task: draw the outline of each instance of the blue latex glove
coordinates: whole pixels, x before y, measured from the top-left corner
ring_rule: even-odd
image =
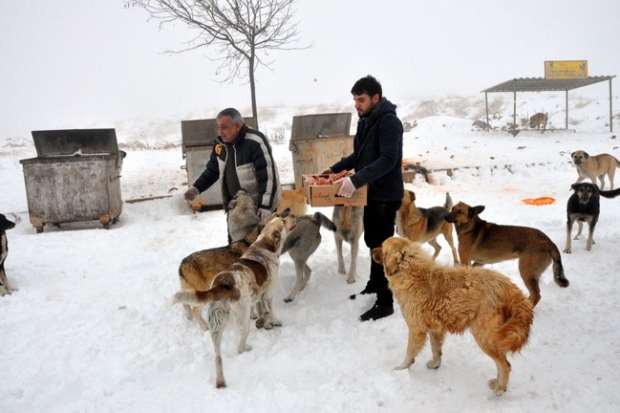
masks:
[[[342,184],[337,194],[338,196],[342,196],[348,198],[350,198],[355,191],[356,189],[349,176],[338,180],[334,182],[335,184],[342,183]]]

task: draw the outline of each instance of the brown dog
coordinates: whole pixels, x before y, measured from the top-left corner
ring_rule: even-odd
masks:
[[[482,220],[478,215],[486,208],[482,206],[472,207],[460,201],[452,209],[446,218],[450,222],[454,222],[459,242],[459,256],[462,265],[470,266],[473,260],[473,266],[495,263],[515,258],[519,260],[518,265],[521,276],[530,294],[529,298],[534,306],[539,302],[540,298],[539,280],[541,275],[552,262],[555,283],[561,287],[569,286],[569,281],[565,278],[559,250],[555,244],[540,230],[528,227],[499,225]]]
[[[531,117],[530,118],[529,123],[529,127],[532,128],[537,127],[535,128],[540,129],[542,126],[543,132],[546,130],[548,119],[548,114],[544,113],[537,113]]]
[[[302,188],[294,190],[282,190],[281,200],[275,212],[280,215],[288,208],[291,213],[299,217],[307,214],[307,201]]]
[[[240,337],[238,353],[246,352],[246,341],[250,331],[250,316],[252,308],[256,305],[260,308],[260,317],[256,322],[256,328],[267,328],[280,324],[273,314],[272,305],[273,292],[278,279],[279,257],[286,237],[296,226],[295,215],[290,215],[285,218],[276,217],[267,223],[258,238],[246,251],[239,260],[215,276],[209,290],[197,293],[194,289],[178,291],[172,298],[171,305],[181,303],[193,306],[208,305],[209,328],[215,350],[216,388],[226,387],[223,371],[221,352],[221,344],[224,331],[232,316]]]
[[[437,265],[419,244],[400,237],[390,237],[381,246],[372,251],[373,260],[382,264],[391,289],[398,303],[409,330],[407,349],[405,359],[396,369],[407,369],[414,363],[415,358],[424,346],[427,333],[430,339],[433,358],[426,364],[428,368],[436,369],[441,365],[442,346],[446,333],[461,334],[467,329],[471,331],[481,349],[495,361],[497,368],[497,377],[488,381],[496,396],[502,395],[506,390],[511,368],[506,356],[510,353],[518,352],[526,344],[533,319],[533,308],[531,303],[510,279],[495,271],[480,268],[462,267],[444,267]]]
[[[453,239],[453,225],[445,220],[453,205],[450,195],[446,192],[446,200],[443,206],[437,206],[429,208],[418,208],[415,203],[416,197],[414,192],[406,189],[405,191],[401,206],[396,216],[396,231],[398,235],[405,237],[412,241],[423,243],[427,242],[434,248],[435,252],[433,258],[434,260],[438,256],[442,247],[437,243],[437,238],[441,233],[448,243],[452,251],[454,266],[459,265],[459,261]]]
[[[609,176],[611,190],[615,187],[613,182],[616,169],[620,165],[620,161],[613,156],[608,154],[603,154],[591,156],[583,150],[579,150],[571,153],[571,158],[578,172],[578,180],[574,183],[579,183],[586,179],[590,179],[595,185],[597,176],[600,182],[600,190],[604,189],[605,183],[605,175]]]
[[[226,246],[197,251],[189,255],[182,260],[179,267],[179,279],[182,290],[193,290],[197,293],[206,291],[210,289],[215,276],[235,262],[239,260],[251,244],[255,242],[267,222],[276,215],[272,214],[254,227],[243,239],[233,242]],[[191,306],[184,303],[186,315],[189,320],[195,319],[204,330],[208,330],[208,325],[201,315],[204,305]]]

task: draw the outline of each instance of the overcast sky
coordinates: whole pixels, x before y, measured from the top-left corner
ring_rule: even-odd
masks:
[[[454,1],[300,0],[294,8],[302,40],[297,46],[313,45],[311,49],[274,52],[266,59],[274,61],[271,71],[261,67],[257,73],[258,105],[314,105],[352,102],[349,90],[356,79],[371,73],[382,82],[385,96],[394,102],[450,95],[479,94],[483,89],[516,77],[543,77],[545,60],[587,60],[590,76],[617,75],[620,67],[620,52],[616,49],[620,35],[620,0],[575,1],[487,0]],[[193,36],[182,24],[161,27],[141,8],[124,9],[123,0],[0,0],[0,137],[29,136],[30,130],[80,127],[108,122],[114,128],[114,121],[138,117],[177,116],[181,119],[187,114],[233,106],[241,109],[250,107],[249,86],[239,81],[232,85],[218,83],[217,64],[207,58],[215,50],[205,48],[177,55],[164,54],[165,50],[178,49]],[[616,79],[614,89],[620,88]]]

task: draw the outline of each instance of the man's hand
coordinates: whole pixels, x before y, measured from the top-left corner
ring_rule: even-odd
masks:
[[[334,184],[342,183],[342,184],[337,194],[338,196],[342,196],[348,198],[350,198],[355,191],[356,189],[354,185],[349,177],[347,177],[334,181]]]
[[[327,168],[323,170],[320,174],[331,174],[333,173],[331,169],[332,168]]]
[[[187,201],[192,201],[197,197],[199,193],[198,189],[192,186],[184,193],[184,199]]]
[[[262,220],[266,217],[271,214],[271,211],[265,208],[259,208],[257,211],[257,213],[258,217]]]

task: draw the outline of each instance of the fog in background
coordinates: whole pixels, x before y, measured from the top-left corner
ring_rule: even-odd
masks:
[[[296,3],[295,20],[299,22],[300,41],[296,46],[312,45],[310,49],[272,52],[265,60],[274,62],[271,71],[261,66],[257,72],[257,96],[259,109],[265,106],[344,104],[352,103],[349,90],[356,79],[371,73],[382,82],[386,97],[395,102],[452,95],[480,94],[483,89],[516,77],[543,77],[545,60],[588,60],[589,76],[615,75],[620,65],[620,55],[615,50],[615,43],[620,37],[620,3],[614,0],[592,3],[570,0],[562,2],[520,1],[436,1],[432,2],[348,0],[302,0]],[[122,0],[0,0],[0,138],[29,136],[31,130],[87,127],[92,124],[115,126],[116,121],[140,117],[177,116],[181,119],[197,111],[211,111],[232,106],[245,110],[250,107],[249,86],[243,82],[219,83],[225,77],[216,75],[217,62],[212,61],[214,49],[205,48],[180,54],[165,54],[165,50],[178,50],[196,34],[182,24],[160,26],[141,8],[125,9]],[[606,83],[591,90],[604,95],[609,91]]]

